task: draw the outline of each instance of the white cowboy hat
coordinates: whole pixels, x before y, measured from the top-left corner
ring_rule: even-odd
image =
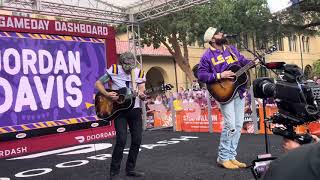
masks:
[[[206,42],[206,43],[211,41],[214,34],[216,33],[217,29],[218,28],[209,27],[206,31],[204,35],[204,42]]]

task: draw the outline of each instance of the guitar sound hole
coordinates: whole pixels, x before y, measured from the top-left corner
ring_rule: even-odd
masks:
[[[121,104],[125,102],[125,96],[123,95],[119,95],[119,97],[117,101],[120,105]]]

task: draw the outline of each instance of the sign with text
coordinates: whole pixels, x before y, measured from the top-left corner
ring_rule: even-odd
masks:
[[[0,127],[34,123],[39,122],[81,117],[88,116],[88,111],[86,104],[93,103],[93,96],[95,89],[94,83],[104,72],[105,66],[105,44],[100,42],[83,42],[56,40],[38,39],[29,38],[5,37],[1,36],[0,41]]]
[[[38,19],[23,17],[0,15],[0,31],[26,32],[40,33],[47,34],[71,35],[78,36],[84,36],[89,37],[104,38],[104,39],[108,38],[110,34],[113,36],[113,29],[104,25],[98,24],[87,24],[71,22],[57,21],[54,20]]]

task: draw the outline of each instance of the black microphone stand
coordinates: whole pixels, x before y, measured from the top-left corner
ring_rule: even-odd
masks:
[[[255,59],[259,60],[260,64],[265,68],[267,68],[267,66],[265,60],[264,55],[259,54],[256,50],[255,52],[252,51],[245,45],[235,37],[231,37],[235,40],[235,42],[239,44],[248,52],[254,56],[254,60]],[[277,76],[278,74],[278,73],[272,69],[270,70],[273,71]]]

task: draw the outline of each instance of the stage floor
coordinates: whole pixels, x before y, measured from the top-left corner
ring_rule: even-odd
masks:
[[[129,178],[124,176],[124,168],[127,155],[125,154],[123,160],[121,174],[125,179],[148,180],[211,180],[216,179],[233,180],[244,180],[253,179],[250,169],[228,170],[218,167],[216,163],[219,134],[201,133],[188,133],[174,132],[166,130],[157,130],[144,132],[141,150],[137,163],[137,169],[142,170],[146,173],[146,177],[142,178]],[[0,177],[14,179],[51,180],[108,180],[110,159],[112,151],[111,145],[116,141],[113,139],[109,139],[90,144],[86,144],[47,152],[23,157],[19,159],[4,160],[0,160]],[[243,134],[238,149],[238,159],[249,164],[257,155],[265,152],[264,135]],[[281,137],[269,135],[271,153],[276,156],[282,153],[280,145]],[[128,137],[127,146],[131,143]]]

